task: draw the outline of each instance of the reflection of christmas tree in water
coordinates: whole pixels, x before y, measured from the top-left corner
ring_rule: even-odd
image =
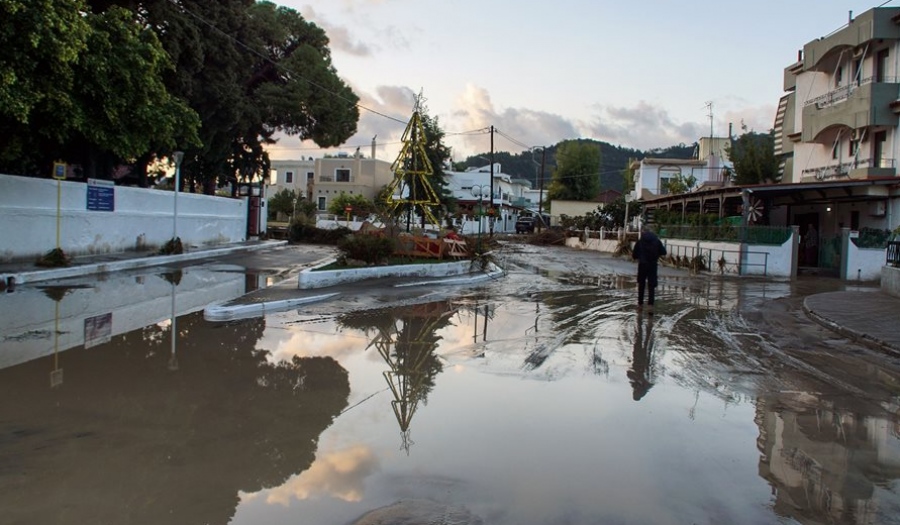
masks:
[[[411,445],[410,430],[411,422],[420,402],[427,403],[427,395],[433,389],[435,378],[442,370],[443,366],[435,352],[441,338],[435,332],[447,325],[456,308],[446,301],[442,301],[412,306],[358,314],[351,314],[341,319],[341,325],[367,330],[374,328],[377,332],[367,348],[374,347],[391,369],[383,373],[394,398],[391,404],[401,430],[402,448],[408,453]]]

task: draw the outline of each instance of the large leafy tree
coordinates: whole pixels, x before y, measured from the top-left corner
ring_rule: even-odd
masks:
[[[600,152],[595,143],[582,141],[564,141],[557,146],[556,155],[557,167],[553,174],[548,194],[550,199],[586,201],[594,199],[599,193],[599,187],[598,168],[600,160]]]
[[[731,145],[727,146],[726,150],[734,166],[734,171],[732,177],[734,182],[739,185],[756,184],[775,181],[778,176],[778,161],[774,154],[774,131],[765,134],[748,131],[746,125],[742,125],[743,134],[734,140]]]
[[[72,109],[78,126],[65,145],[67,159],[78,162],[84,169],[87,177],[107,178],[118,165],[130,164],[138,157],[156,149],[172,151],[179,144],[199,144],[196,132],[200,124],[197,114],[182,100],[171,95],[162,81],[163,72],[171,68],[171,64],[155,33],[138,25],[130,12],[116,6],[101,13],[87,16],[92,28],[86,50],[74,68],[79,81],[74,84],[72,92],[79,103]]]
[[[327,36],[322,29],[305,20],[296,11],[267,2],[256,3],[251,0],[184,0],[182,9],[173,13],[170,2],[144,2],[151,6],[149,16],[159,13],[154,20],[159,30],[167,32],[163,42],[177,64],[175,75],[169,80],[170,88],[185,98],[201,116],[201,147],[186,149],[185,171],[189,179],[201,184],[208,193],[219,183],[258,178],[268,173],[269,161],[264,149],[277,131],[312,140],[322,147],[338,146],[355,133],[358,119],[357,96],[338,76],[331,62]]]
[[[108,177],[114,167],[146,154],[153,144],[174,144],[178,138],[183,142],[195,140],[199,121],[187,105],[170,95],[162,82],[162,74],[171,64],[155,33],[141,24],[126,10],[115,7],[102,12],[90,12],[82,0],[42,1],[0,0],[1,25],[0,40],[6,52],[0,63],[0,132],[11,139],[0,144],[0,167],[5,171],[34,175],[49,175],[51,162],[62,160],[80,165],[87,176]]]
[[[355,132],[358,119],[357,97],[333,69],[325,31],[302,18],[297,12],[271,3],[247,0],[0,0],[0,40],[7,52],[0,60],[0,134],[13,138],[0,145],[0,169],[28,174],[49,174],[49,163],[58,159],[80,164],[93,176],[109,176],[115,166],[130,165],[140,181],[146,182],[147,166],[179,149],[186,152],[181,179],[212,193],[219,182],[253,179],[268,172],[269,161],[264,147],[278,131],[312,140],[324,148],[341,144]]]

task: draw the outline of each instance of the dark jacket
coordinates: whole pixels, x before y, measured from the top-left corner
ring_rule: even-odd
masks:
[[[632,258],[638,260],[639,264],[657,264],[659,257],[663,256],[667,254],[665,247],[658,237],[652,232],[648,231],[644,231],[641,235],[640,239],[636,242],[632,252]]]

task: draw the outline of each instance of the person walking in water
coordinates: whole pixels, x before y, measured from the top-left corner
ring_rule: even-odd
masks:
[[[655,299],[655,291],[657,284],[658,259],[666,254],[666,248],[649,225],[644,225],[639,239],[635,244],[632,253],[632,258],[638,261],[638,271],[637,275],[638,285],[638,310],[642,309],[644,304],[645,288],[648,293],[647,297],[648,310],[651,314]]]

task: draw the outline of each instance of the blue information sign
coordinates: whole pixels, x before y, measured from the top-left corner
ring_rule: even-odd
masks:
[[[98,211],[115,211],[115,189],[114,182],[105,180],[89,179],[87,191],[87,210]]]

